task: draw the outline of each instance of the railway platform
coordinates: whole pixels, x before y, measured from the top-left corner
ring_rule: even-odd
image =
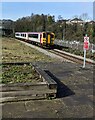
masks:
[[[45,71],[57,84],[57,97],[56,99],[48,100],[32,100],[28,101],[12,102],[2,104],[2,117],[5,118],[72,118],[93,118],[94,114],[94,105],[93,107],[94,101],[94,96],[93,92],[94,84],[93,80],[94,74],[95,66],[88,64],[87,64],[85,69],[83,69],[81,65],[76,63],[64,62],[65,61],[61,62],[58,61],[54,62],[38,62],[34,63],[35,65],[42,69],[47,70]]]

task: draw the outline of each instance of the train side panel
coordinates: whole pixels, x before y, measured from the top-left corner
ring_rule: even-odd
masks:
[[[15,35],[16,38],[23,39],[27,40],[28,38],[28,34],[26,33],[20,32],[16,32]]]
[[[28,40],[29,40],[33,42],[40,43],[40,34],[38,33],[32,34],[34,33],[28,33]]]

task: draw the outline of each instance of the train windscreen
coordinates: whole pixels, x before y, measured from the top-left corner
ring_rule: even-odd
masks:
[[[51,34],[51,38],[54,38],[54,36],[55,35]]]
[[[46,38],[46,34],[44,32],[43,34],[43,38]]]

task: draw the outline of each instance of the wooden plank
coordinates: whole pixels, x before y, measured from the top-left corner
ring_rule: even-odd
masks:
[[[46,89],[48,90],[44,89],[46,90],[39,90],[41,91],[36,90],[32,90],[22,91],[16,91],[4,92],[0,92],[1,95],[2,93],[2,97],[10,97],[23,96],[38,96],[44,94],[51,94],[56,93],[56,90],[52,89],[53,90]]]
[[[41,68],[35,67],[33,68],[37,71],[35,72],[39,72],[38,73],[42,78],[44,82],[45,80],[47,84],[49,88],[50,89],[57,89],[57,84],[45,71],[40,69]]]
[[[48,94],[44,93],[46,94],[40,94],[36,96],[37,95],[27,96],[23,96],[9,97],[4,97],[0,98],[0,103],[12,102],[23,101],[35,100],[48,99],[52,99],[56,98],[56,93],[46,93]]]
[[[25,96],[21,97],[23,96],[15,97],[6,97],[0,98],[0,103],[13,102],[21,101],[34,100],[45,99],[47,97],[43,94],[39,96]]]
[[[46,82],[40,82],[36,84],[30,83],[25,83],[11,84],[1,84],[0,87],[0,92],[3,91],[1,92],[8,91],[17,91],[20,90],[18,91],[28,90],[32,90],[36,88],[38,90],[43,89],[41,88],[47,89],[47,85]]]

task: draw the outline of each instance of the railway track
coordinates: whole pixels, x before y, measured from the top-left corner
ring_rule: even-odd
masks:
[[[65,52],[61,50],[55,49],[51,50],[48,51],[52,53],[53,53],[68,60],[76,63],[83,64],[83,60],[84,58],[83,57],[72,54]],[[90,59],[86,59],[86,63],[90,64],[95,65],[95,61],[94,61]]]
[[[65,59],[66,60],[77,63],[82,64],[83,64],[83,59],[85,59],[81,56],[76,55],[72,54],[69,53],[58,49],[54,49],[48,50],[44,48],[41,49],[44,49],[49,52],[61,57]],[[86,63],[90,64],[95,65],[95,61],[90,59],[86,58]],[[26,41],[22,40],[25,42],[29,44],[32,44],[28,41]],[[38,45],[38,47],[39,47],[39,46]]]

